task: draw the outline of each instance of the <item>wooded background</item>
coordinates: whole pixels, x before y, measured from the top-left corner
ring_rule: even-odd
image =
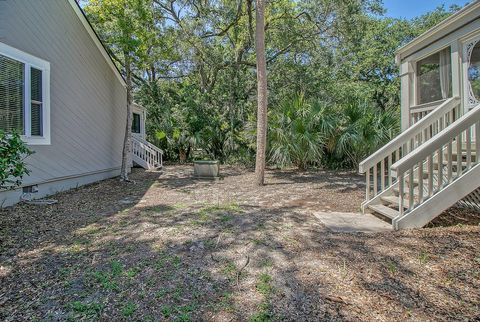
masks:
[[[399,88],[398,69],[394,61],[396,49],[460,8],[442,7],[412,20],[387,18],[381,0],[267,0],[265,17],[266,53],[269,98],[267,161],[272,166],[305,168],[310,167],[353,168],[363,158],[396,135],[399,130]],[[226,163],[240,163],[248,166],[253,165],[255,154],[256,108],[255,1],[247,0],[91,0],[80,3],[121,70],[125,72],[126,55],[132,63],[135,101],[148,109],[147,129],[148,139],[166,151],[166,159],[183,162],[196,158],[214,158]]]

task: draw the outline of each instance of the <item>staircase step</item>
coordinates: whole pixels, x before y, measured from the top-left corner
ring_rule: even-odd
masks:
[[[387,203],[392,204],[398,205],[399,201],[399,197],[395,196],[384,196],[380,198],[382,199],[381,200]]]
[[[400,193],[399,192],[399,188],[397,187],[395,187],[391,190],[393,190],[394,196],[398,197]],[[407,201],[409,196],[409,191],[408,187],[406,187],[404,193],[404,197]],[[418,194],[418,186],[414,188],[414,198],[417,198]]]
[[[467,153],[467,148],[466,143],[463,143],[462,145],[462,149],[461,153],[464,155],[468,154]],[[476,150],[474,149],[475,145],[475,142],[472,142],[471,145],[471,155],[474,156],[476,155]],[[457,155],[457,147],[454,143],[453,147],[452,152],[453,155]]]
[[[462,168],[465,169],[467,167],[467,163],[468,162],[464,161],[460,164],[462,164]],[[457,167],[457,163],[456,161],[452,161],[452,168],[456,168]],[[433,164],[434,170],[438,170],[438,162],[437,162]],[[443,161],[443,164],[445,167],[448,166],[448,161]],[[474,164],[472,161],[471,165],[473,166]]]
[[[381,200],[386,203],[391,205],[395,205],[397,208],[399,205],[399,197],[397,196],[391,195],[393,196],[385,196],[381,197]],[[405,199],[404,202],[404,208],[408,208],[408,199]]]
[[[388,218],[393,219],[399,216],[399,211],[393,209],[387,206],[380,204],[376,204],[378,205],[370,205],[368,206],[371,210]]]
[[[413,185],[414,187],[418,186],[419,182],[418,178],[414,178],[413,181]],[[409,185],[410,185],[410,178],[407,176],[405,179],[406,184]]]

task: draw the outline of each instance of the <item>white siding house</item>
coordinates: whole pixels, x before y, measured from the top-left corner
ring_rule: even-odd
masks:
[[[15,129],[21,132],[25,141],[35,153],[26,160],[31,174],[25,178],[21,187],[14,191],[0,191],[0,205],[5,206],[18,202],[25,191],[38,191],[31,196],[37,198],[96,181],[119,175],[126,120],[126,92],[124,80],[77,4],[74,0],[1,0],[0,5],[0,129],[8,131]],[[141,116],[140,132],[145,140],[145,112],[136,110]]]
[[[366,199],[362,206],[363,211],[376,213],[392,223],[395,229],[422,227],[448,208],[454,205],[480,210],[480,164],[479,160],[480,146],[480,1],[473,2],[401,48],[397,51],[396,60],[400,67],[401,87],[401,117],[402,133],[360,164],[360,172],[366,174]]]

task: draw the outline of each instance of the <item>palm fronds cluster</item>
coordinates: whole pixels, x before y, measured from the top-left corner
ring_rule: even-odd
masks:
[[[399,131],[399,116],[397,110],[389,110],[383,111],[365,102],[353,100],[344,104],[329,104],[316,100],[307,100],[303,94],[299,94],[282,103],[277,107],[273,107],[269,115],[268,155],[270,164],[280,167],[288,167],[293,166],[304,169],[310,166],[320,166],[338,168],[349,168],[356,167],[361,160],[396,136]]]

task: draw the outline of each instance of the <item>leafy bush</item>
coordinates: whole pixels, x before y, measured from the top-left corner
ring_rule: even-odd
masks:
[[[18,133],[8,134],[0,130],[0,190],[7,189],[12,189],[20,185],[24,176],[29,174],[30,172],[27,168],[24,159],[33,153],[25,144]]]
[[[400,117],[397,109],[393,109],[384,111],[374,107],[366,102],[353,101],[345,105],[336,107],[334,131],[330,135],[328,149],[324,163],[325,167],[342,168],[356,168],[361,161],[380,147],[387,143],[399,133],[400,125]]]
[[[282,103],[278,109],[273,109],[270,116],[269,125],[269,159],[270,163],[280,167],[295,166],[300,169],[320,165],[332,168],[354,168],[364,158],[397,135],[399,128],[399,116],[396,110],[383,111],[366,103],[362,103],[356,100],[344,105],[338,104],[328,104],[315,100],[307,101],[302,94],[300,94]]]
[[[305,99],[304,95],[300,94],[291,99],[284,102],[275,110],[270,114],[268,140],[269,138],[269,151],[268,149],[269,162],[278,166],[282,167],[294,165],[300,169],[304,169],[309,165],[313,165],[320,164],[323,154],[325,144],[332,129],[327,109],[322,105],[309,102]]]

